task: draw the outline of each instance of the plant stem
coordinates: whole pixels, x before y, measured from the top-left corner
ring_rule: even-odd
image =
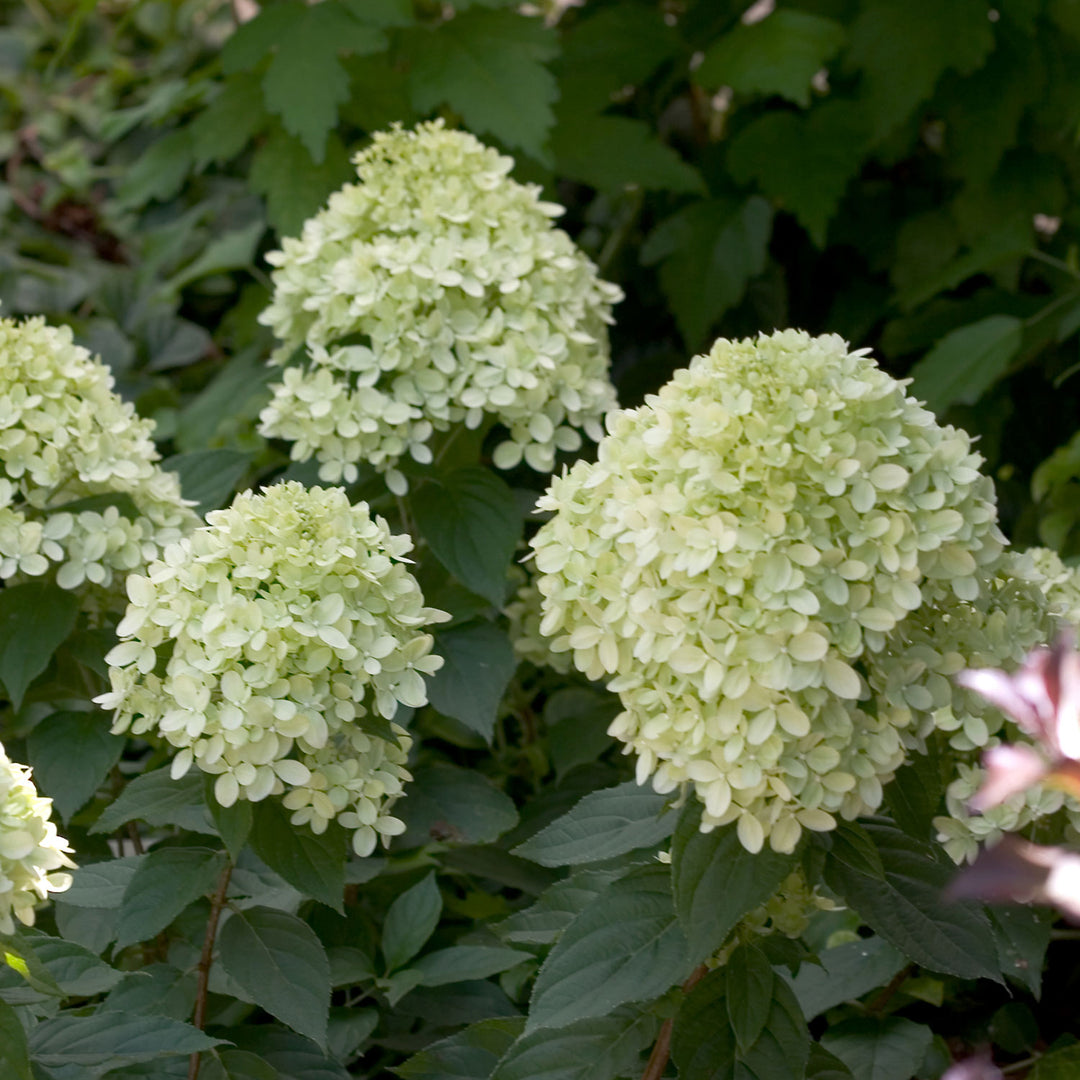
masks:
[[[673,1026],[673,1018],[668,1018],[662,1023],[648,1063],[642,1076],[642,1080],[660,1080],[668,1064]],[[708,969],[705,964],[700,964],[691,974],[681,988],[684,994],[688,994],[708,973]]]
[[[916,965],[910,964],[898,972],[895,976],[867,1006],[867,1010],[870,1014],[879,1015],[903,984],[915,971]]]
[[[213,950],[220,916],[224,905],[233,867],[232,861],[228,859],[218,882],[217,888],[212,899],[205,937],[197,969],[198,973],[198,984],[193,1019],[194,1026],[200,1030],[204,1027],[209,978],[213,959]],[[192,1052],[189,1062],[188,1080],[197,1080],[201,1063],[200,1051]]]

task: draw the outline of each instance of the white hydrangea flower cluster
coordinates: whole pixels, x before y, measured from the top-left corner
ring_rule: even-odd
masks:
[[[429,463],[431,434],[461,421],[473,429],[489,414],[510,430],[494,454],[497,467],[511,468],[523,459],[536,470],[551,470],[557,449],[574,451],[581,445],[580,428],[598,440],[602,415],[615,405],[606,328],[622,291],[597,277],[596,268],[551,221],[563,208],[541,201],[537,185],[521,185],[508,177],[514,163],[465,132],[447,130],[438,119],[408,132],[395,125],[354,158],[361,183],[345,186],[268,260],[275,268],[273,301],[259,318],[282,342],[271,361],[286,368],[260,421],[262,434],[291,440],[294,461],[318,457],[322,481],[354,481],[361,461],[385,473],[388,486],[402,494],[407,482],[396,466],[404,455]]]
[[[71,875],[59,870],[75,866],[65,853],[72,850],[50,820],[52,801],[38,795],[31,778],[30,769],[10,760],[0,744],[0,933],[11,934],[15,929],[13,916],[25,925],[34,925],[35,904],[47,899],[49,893],[64,891],[71,886]]]
[[[153,421],[142,419],[112,389],[114,380],[108,368],[74,343],[70,328],[48,326],[40,317],[21,322],[0,318],[0,579],[44,575],[55,564],[57,585],[72,590],[86,583],[105,587],[158,556],[162,548],[195,526],[199,520],[182,499],[178,479],[155,464],[160,459],[151,439]],[[134,506],[135,517],[125,516],[117,505],[101,505],[112,496]]]
[[[357,854],[369,855],[378,840],[400,833],[404,825],[389,812],[410,775],[405,767],[410,738],[393,720],[399,706],[420,707],[428,700],[423,675],[435,673],[443,659],[430,654],[434,638],[422,628],[449,617],[424,605],[420,587],[405,565],[411,538],[391,534],[383,518],[370,519],[366,503],[351,505],[342,489],[312,489],[290,482],[238,495],[230,508],[209,513],[208,525],[168,548],[145,574],[128,577],[130,604],[117,632],[123,640],[108,654],[112,691],[96,700],[116,712],[113,732],[158,733],[179,751],[172,762],[173,777],[183,776],[193,763],[216,778],[213,794],[222,806],[281,794],[295,825],[307,824],[318,834],[334,819],[352,832]]]
[[[884,647],[888,636],[911,611],[940,598],[977,598],[984,569],[998,560],[1004,541],[997,527],[993,490],[966,433],[941,425],[862,351],[850,352],[841,338],[786,331],[739,342],[719,341],[639,408],[610,414],[596,464],[579,462],[553,484],[538,506],[555,513],[533,539],[544,609],[541,631],[590,678],[609,677],[625,708],[609,730],[638,755],[637,775],[663,793],[690,781],[704,804],[704,829],[735,821],[745,848],[792,851],[803,829],[824,830],[881,804],[882,787],[906,756],[899,726],[858,706],[868,689],[854,664]]]

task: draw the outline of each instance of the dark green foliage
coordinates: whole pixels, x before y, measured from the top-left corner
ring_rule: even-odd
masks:
[[[1079,557],[1080,125],[1080,15],[1068,0],[778,0],[774,11],[718,0],[607,0],[525,6],[506,0],[270,0],[251,6],[210,0],[0,3],[0,315],[44,314],[105,359],[123,395],[155,422],[160,452],[201,514],[283,476],[315,485],[318,470],[255,430],[276,373],[264,365],[273,343],[256,319],[270,298],[266,256],[355,175],[350,160],[376,130],[438,116],[517,157],[513,175],[567,208],[559,223],[627,294],[612,329],[612,370],[622,404],[634,405],[714,340],[794,325],[866,346],[941,417],[978,435],[1010,539]],[[0,935],[0,1074],[13,1080],[184,1080],[197,1054],[201,1080],[637,1080],[670,1033],[666,1078],[925,1080],[985,1042],[1001,1066],[1032,1055],[1031,1080],[1075,1075],[1074,944],[1054,935],[1052,913],[949,903],[942,894],[954,871],[934,842],[953,765],[930,744],[887,784],[881,817],[804,838],[794,855],[744,851],[733,824],[702,834],[697,800],[640,786],[607,730],[620,706],[602,686],[516,661],[503,612],[546,477],[490,469],[497,431],[440,434],[434,463],[408,466],[410,493],[394,498],[369,468],[348,491],[417,542],[412,556],[428,602],[453,615],[435,634],[444,668],[428,680],[430,705],[397,714],[414,741],[405,796],[393,809],[406,828],[375,856],[354,857],[344,829],[295,826],[277,797],[221,808],[197,769],[174,781],[164,740],[116,735],[91,699],[104,692],[121,595],[88,609],[48,578],[0,582],[0,744],[30,766],[79,862],[72,888],[39,909],[37,927]],[[818,912],[798,938],[784,936],[768,903],[794,871],[847,910]],[[63,507],[138,514],[122,493]],[[366,730],[391,738],[389,721],[369,714]]]

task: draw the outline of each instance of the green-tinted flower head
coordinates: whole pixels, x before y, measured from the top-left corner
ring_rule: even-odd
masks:
[[[421,462],[431,461],[431,433],[461,422],[474,428],[490,415],[509,428],[509,438],[495,450],[496,465],[508,469],[523,459],[537,470],[551,469],[557,449],[578,449],[581,429],[599,439],[601,416],[616,403],[608,372],[607,325],[621,290],[597,278],[595,267],[551,221],[562,209],[539,199],[539,188],[509,179],[513,162],[466,133],[448,130],[438,120],[408,132],[398,127],[381,134],[355,158],[360,183],[345,186],[278,252],[272,253],[274,297],[260,318],[282,341],[272,361],[286,367],[262,418],[262,433],[291,440],[294,460],[318,458],[323,481],[355,480],[358,462],[383,470],[394,490],[404,490],[405,480],[395,466],[406,454]]]
[[[0,744],[0,933],[11,934],[14,929],[14,918],[27,925],[34,925],[35,905],[48,898],[48,893],[63,891],[71,885],[71,875],[59,870],[75,866],[65,853],[71,850],[50,820],[51,800],[38,796],[28,768],[10,760]]]
[[[52,328],[39,318],[20,323],[0,318],[0,578],[40,576],[55,568],[57,584],[70,590],[88,583],[105,587],[159,555],[162,548],[198,523],[195,515],[182,500],[176,475],[162,471],[151,437],[153,422],[136,417],[133,407],[114,393],[110,370],[73,341],[69,327]]]
[[[545,610],[541,630],[591,678],[607,678],[625,706],[610,731],[638,755],[638,777],[664,792],[691,781],[705,805],[704,827],[736,821],[745,847],[791,851],[803,828],[822,830],[880,804],[883,784],[905,758],[900,727],[858,706],[869,690],[854,664],[878,650],[908,613],[935,599],[978,597],[984,572],[1002,550],[992,490],[966,433],[941,425],[862,351],[849,352],[841,338],[786,331],[738,342],[720,340],[638,409],[612,413],[596,464],[579,462],[553,484],[539,506],[556,513],[532,541]]]
[[[122,640],[108,655],[113,690],[97,700],[116,711],[114,732],[157,733],[178,750],[171,769],[177,778],[194,765],[216,777],[215,796],[222,805],[282,794],[294,821],[321,833],[333,818],[352,831],[355,851],[368,855],[379,838],[396,834],[403,825],[388,812],[409,776],[405,766],[410,740],[403,728],[392,723],[399,705],[418,708],[427,701],[424,677],[442,666],[424,627],[447,616],[424,605],[421,590],[405,564],[412,540],[391,534],[382,518],[370,519],[366,503],[350,504],[342,489],[309,489],[291,481],[237,496],[230,508],[209,513],[207,526],[167,548],[162,559],[128,580],[129,607],[117,631]]]

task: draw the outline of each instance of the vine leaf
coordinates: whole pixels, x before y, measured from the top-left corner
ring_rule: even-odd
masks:
[[[551,106],[558,96],[557,82],[544,63],[558,52],[555,35],[540,20],[511,11],[474,9],[462,13],[431,28],[420,28],[408,35],[405,46],[411,62],[409,86],[413,106],[423,114],[445,103],[460,113],[470,131],[491,134],[507,145],[520,148],[540,162],[549,159],[545,144],[555,119]]]

